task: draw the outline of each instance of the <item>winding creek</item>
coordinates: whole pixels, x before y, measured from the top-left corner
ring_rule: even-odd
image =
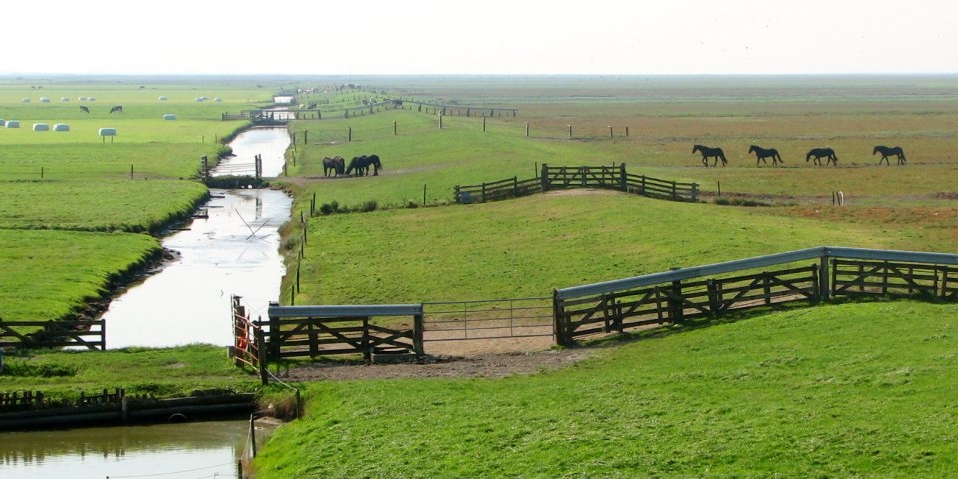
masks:
[[[269,301],[277,301],[284,269],[278,230],[290,217],[292,199],[282,192],[268,189],[211,190],[211,199],[191,223],[161,240],[164,247],[177,252],[177,259],[115,299],[103,315],[107,324],[107,347],[113,349],[134,346],[161,347],[203,343],[225,346],[232,344],[230,309],[232,295],[240,295],[252,317],[265,316]],[[0,475],[3,479],[24,478],[185,478],[237,478],[237,465],[248,445],[249,420],[127,427],[97,428],[52,431],[0,433]],[[253,163],[255,155],[261,155],[263,177],[279,177],[290,140],[286,128],[256,128],[242,133],[231,142],[234,155],[224,168]]]

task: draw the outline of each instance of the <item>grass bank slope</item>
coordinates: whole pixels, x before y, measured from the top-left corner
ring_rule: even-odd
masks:
[[[565,370],[535,376],[500,379],[347,381],[314,383],[306,387],[308,417],[280,429],[257,458],[258,477],[364,477],[393,478],[522,477],[949,477],[956,466],[954,397],[958,390],[958,358],[953,330],[956,306],[902,302],[834,305],[784,312],[638,341],[628,346],[601,351],[598,357]]]
[[[301,285],[296,304],[361,304],[548,296],[553,289],[668,270],[671,266],[688,267],[815,246],[830,245],[881,248],[898,236],[892,232],[877,235],[868,226],[835,228],[825,220],[772,216],[759,209],[669,202],[604,190],[569,190],[506,201],[475,205],[378,211],[370,213],[336,214],[311,219],[305,257],[291,267],[300,269]]]

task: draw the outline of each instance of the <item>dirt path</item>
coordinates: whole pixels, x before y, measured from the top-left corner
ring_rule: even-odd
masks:
[[[283,380],[297,381],[404,378],[451,377],[484,377],[491,378],[530,374],[562,368],[592,356],[594,351],[586,349],[547,349],[551,343],[551,338],[512,338],[505,340],[489,340],[431,343],[427,344],[427,351],[445,350],[445,353],[433,353],[420,363],[412,361],[376,362],[369,365],[359,361],[351,362],[319,362],[296,367],[282,373]]]

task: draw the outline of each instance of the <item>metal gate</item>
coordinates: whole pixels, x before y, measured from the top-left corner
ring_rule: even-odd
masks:
[[[424,342],[453,341],[554,336],[554,327],[551,297],[535,297],[529,298],[423,303],[423,318]]]

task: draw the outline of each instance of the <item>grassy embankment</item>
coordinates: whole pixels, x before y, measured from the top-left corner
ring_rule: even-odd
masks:
[[[958,213],[950,199],[956,173],[955,107],[934,99],[956,95],[952,85],[926,93],[924,87],[884,90],[829,89],[767,92],[768,98],[727,98],[743,92],[690,86],[688,91],[656,91],[662,98],[634,98],[619,90],[615,100],[548,99],[520,106],[521,116],[481,131],[478,119],[447,118],[440,132],[435,118],[395,111],[350,121],[357,142],[299,146],[298,175],[319,176],[322,156],[378,153],[387,169],[381,177],[299,183],[301,210],[315,192],[318,203],[349,205],[420,202],[424,184],[430,204],[451,197],[452,186],[533,174],[534,162],[566,165],[627,163],[629,169],[652,176],[700,183],[705,191],[744,194],[778,207],[749,208],[669,203],[614,194],[549,195],[485,205],[393,210],[312,218],[297,303],[428,301],[538,295],[558,287],[823,244],[948,252],[954,243]],[[613,348],[579,367],[538,376],[492,380],[353,381],[307,385],[309,417],[278,432],[256,462],[262,477],[615,477],[695,475],[945,476],[955,465],[950,397],[956,373],[949,332],[955,306],[899,302],[837,305],[783,312]],[[908,167],[877,167],[870,148],[879,143],[902,144],[910,154]],[[732,162],[729,168],[707,169],[690,153],[693,142],[724,147]],[[781,149],[788,168],[758,168],[744,153],[751,143]],[[841,157],[840,168],[816,168],[802,161],[806,149],[832,145]],[[607,125],[630,126],[630,138],[607,138]],[[829,200],[835,190],[844,191],[849,205],[834,208]],[[345,130],[329,123],[301,123],[303,129]],[[570,142],[565,124],[585,132]],[[523,137],[526,120],[537,134]]]

